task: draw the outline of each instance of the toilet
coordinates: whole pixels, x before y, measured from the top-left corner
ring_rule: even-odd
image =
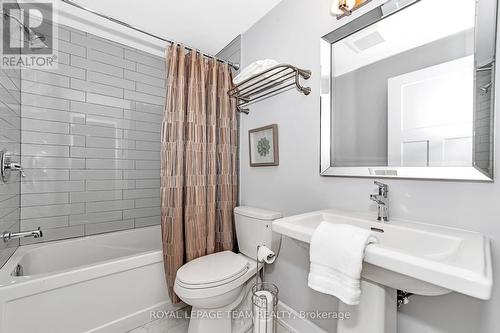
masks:
[[[181,300],[192,307],[188,333],[232,333],[231,313],[246,297],[252,285],[257,269],[256,254],[258,245],[264,245],[277,252],[276,239],[274,241],[271,227],[272,221],[281,217],[281,213],[243,206],[234,209],[237,240],[240,253],[226,251],[212,254],[198,258],[187,263],[178,270],[175,281],[174,290]]]

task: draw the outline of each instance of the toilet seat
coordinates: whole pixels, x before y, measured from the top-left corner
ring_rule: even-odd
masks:
[[[177,273],[176,280],[177,284],[182,287],[188,289],[203,289],[216,287],[227,284],[239,278],[247,273],[250,268],[249,263],[243,256],[234,253],[230,251],[225,251],[212,254],[198,258],[189,262],[180,268]]]
[[[255,261],[241,254],[238,254],[228,251],[202,257],[194,260],[186,264],[178,270],[174,285],[174,290],[176,294],[188,304],[192,304],[188,300],[209,298],[210,297],[217,297],[224,294],[241,287],[250,278],[255,275],[257,269],[257,265]],[[187,265],[195,267],[191,269],[182,269]],[[222,267],[223,263],[230,263],[226,267]],[[203,274],[198,274],[198,271],[204,269]],[[226,260],[213,260],[219,258],[219,256]],[[207,268],[206,264],[213,265]],[[210,271],[209,277],[205,274]]]

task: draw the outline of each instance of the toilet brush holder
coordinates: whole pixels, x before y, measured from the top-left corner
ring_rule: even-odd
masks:
[[[276,333],[276,326],[277,324],[276,319],[278,299],[278,287],[272,283],[260,282],[254,284],[252,288],[252,301],[253,329],[253,333]]]

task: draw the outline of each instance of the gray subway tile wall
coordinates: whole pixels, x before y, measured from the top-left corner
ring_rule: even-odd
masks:
[[[22,163],[27,172],[21,187],[21,229],[42,228],[45,236],[41,239],[23,240],[22,244],[54,240],[160,224],[159,174],[160,164],[160,131],[165,93],[165,59],[68,27],[60,26],[59,34],[58,70],[24,70],[22,74],[22,134],[21,139]]]
[[[21,121],[20,117],[21,111],[21,74],[19,69],[12,69],[0,68],[0,149],[9,151],[12,155],[13,161],[19,161],[21,152]],[[0,180],[0,233],[5,232],[15,232],[19,231],[20,225],[20,176],[18,172],[12,172],[10,179],[5,182]],[[19,240],[14,240],[7,242],[0,241],[0,269],[15,251],[19,244]],[[3,24],[0,24],[0,35],[2,35]]]
[[[475,125],[474,132],[474,161],[475,165],[491,175],[493,166],[491,162],[492,161],[494,137],[494,124],[493,103],[494,101],[491,88],[485,91],[480,88],[487,87],[492,81],[492,71],[484,71],[476,73],[476,106],[474,116]]]
[[[13,160],[18,161],[20,157],[21,122],[20,119],[21,110],[20,101],[20,92],[21,86],[19,70],[0,69],[0,149],[5,149],[12,153]],[[0,181],[0,233],[6,231],[15,232],[19,231],[20,225],[20,185],[19,174],[12,171],[10,179],[6,182]],[[19,244],[19,240],[14,240],[7,243],[0,241],[0,266],[1,268],[11,255],[12,255]]]

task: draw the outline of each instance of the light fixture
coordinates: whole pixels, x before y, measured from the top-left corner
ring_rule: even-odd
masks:
[[[366,3],[370,1],[371,0],[331,0],[330,13],[337,16],[337,18],[342,18],[342,17],[350,15],[352,12],[354,10]]]
[[[356,3],[356,0],[332,0],[331,3],[331,7],[330,11],[332,15],[338,15],[336,16],[343,15],[350,15],[350,14]]]

